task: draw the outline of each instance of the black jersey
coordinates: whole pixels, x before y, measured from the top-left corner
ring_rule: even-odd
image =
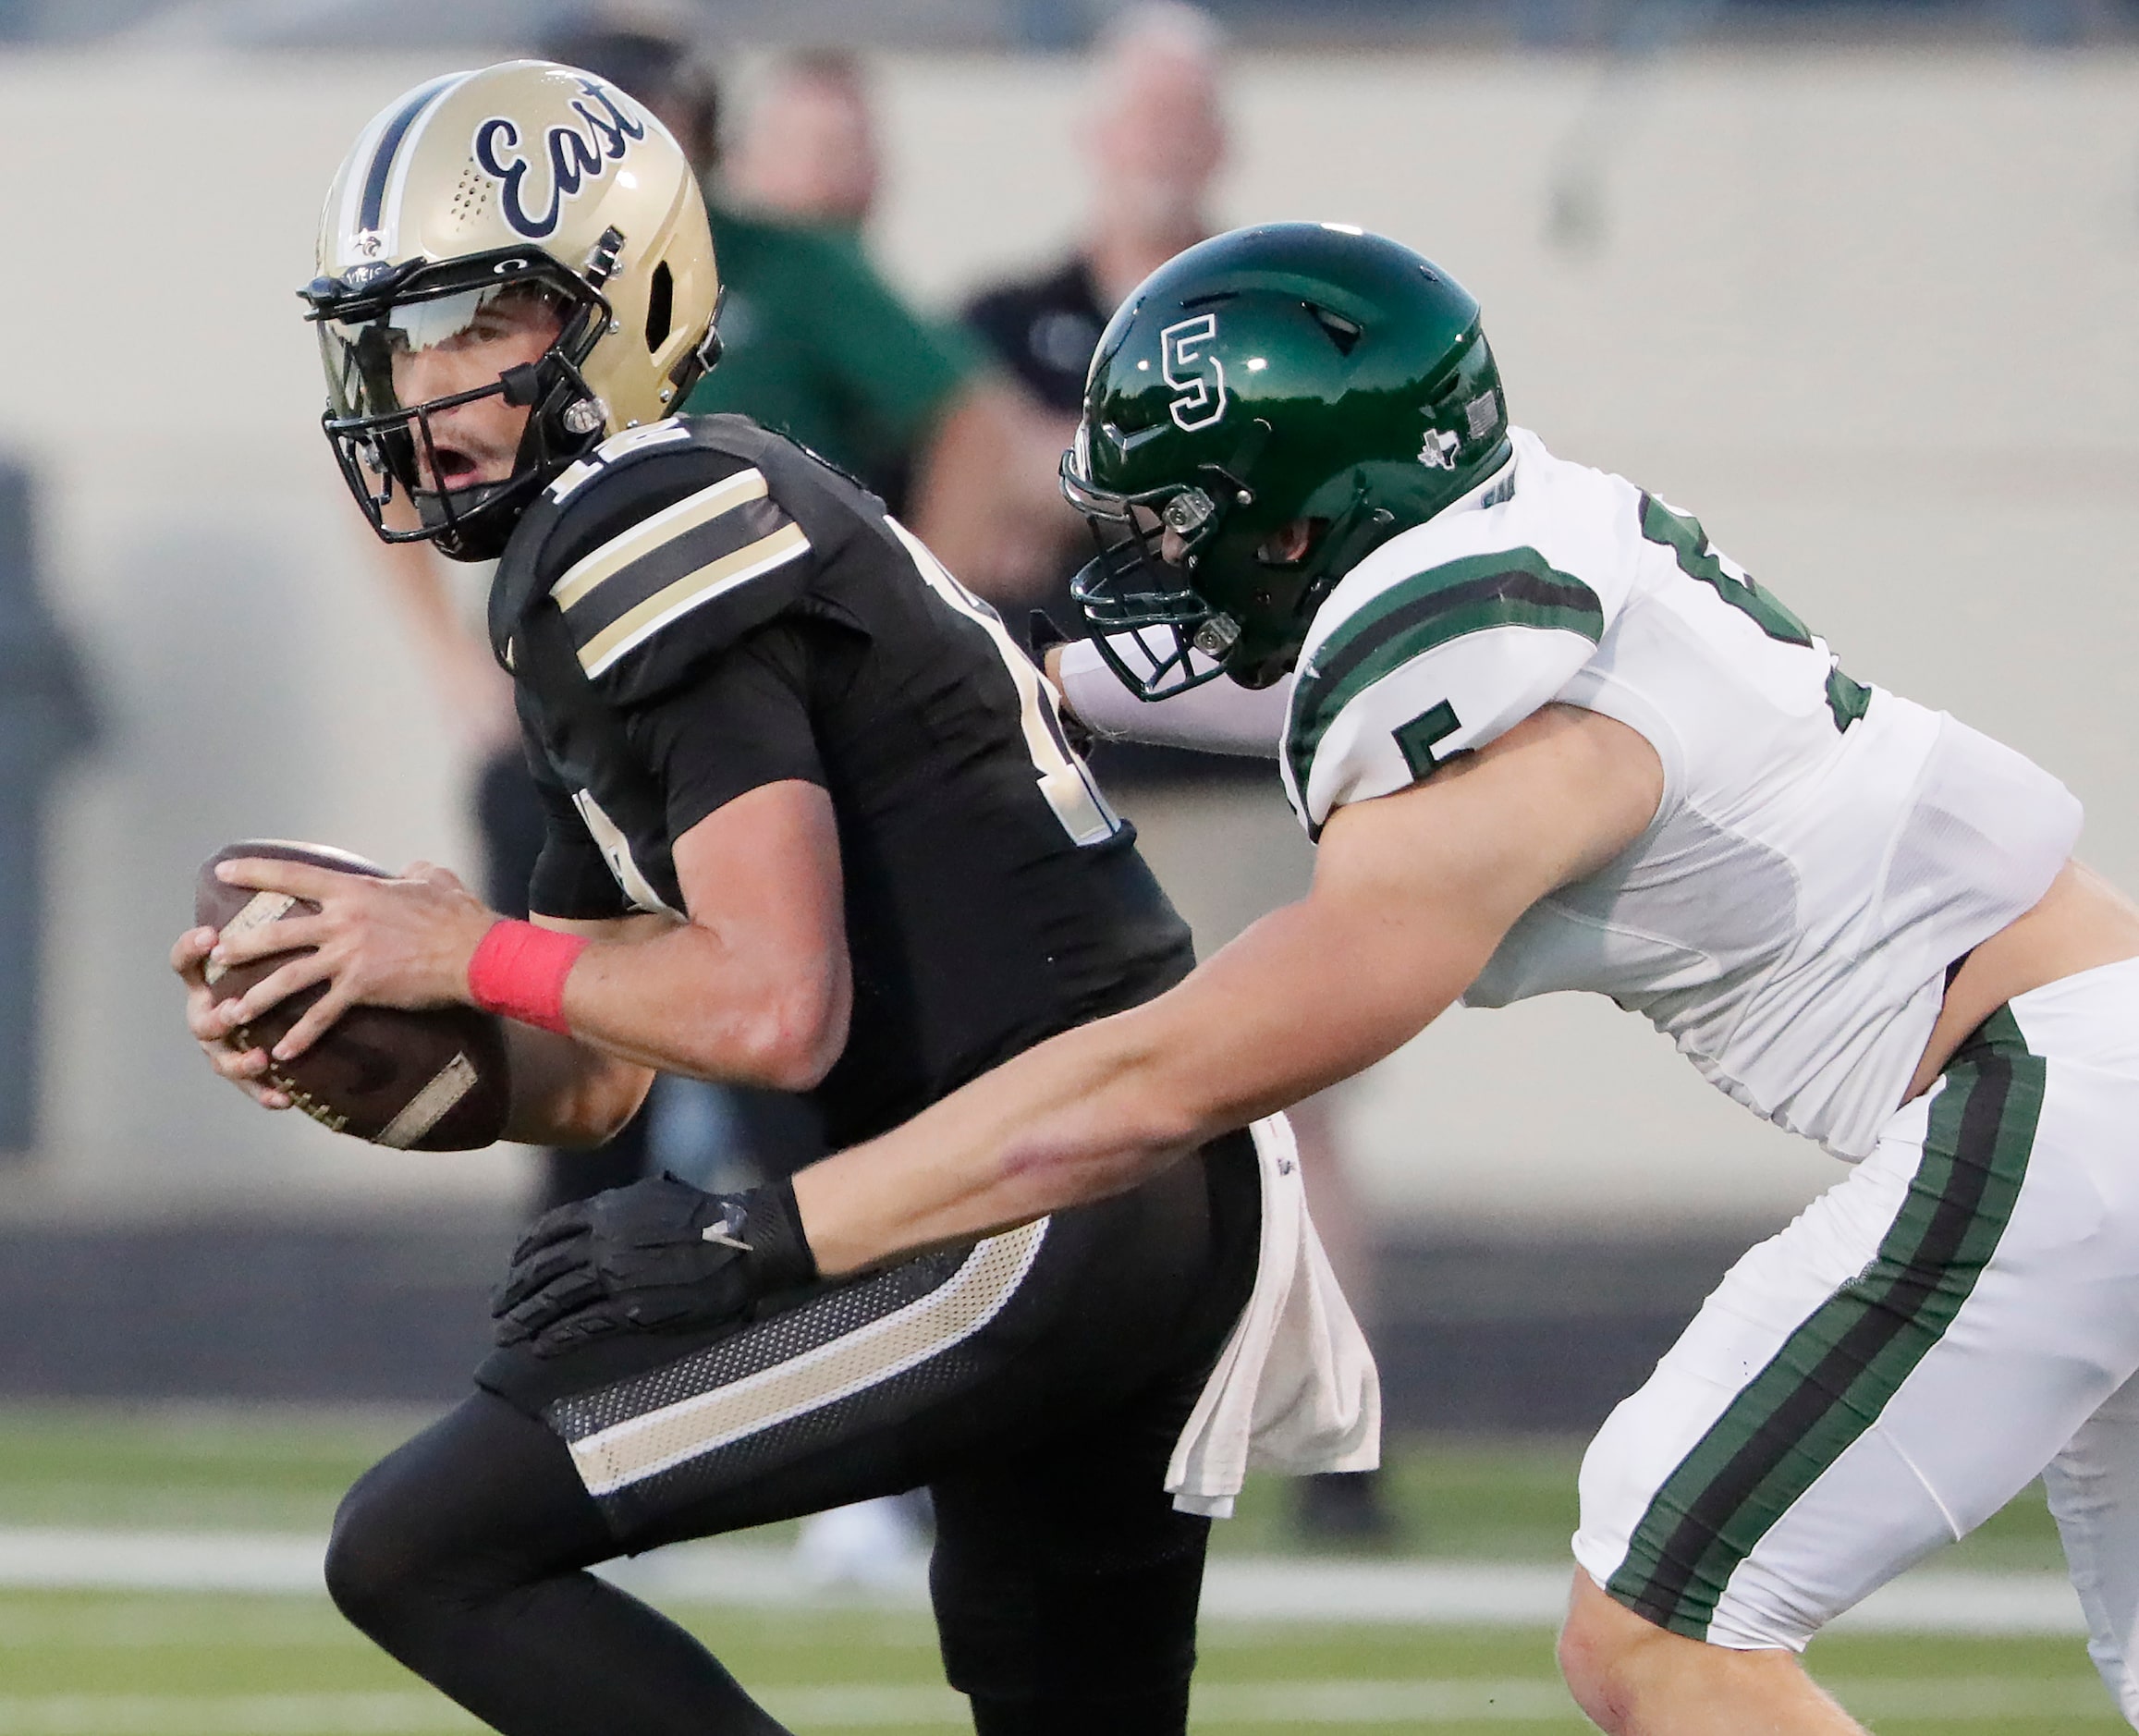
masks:
[[[826,789],[837,821],[854,1001],[846,1049],[813,1095],[835,1144],[868,1138],[1051,1033],[1152,997],[1192,965],[1189,935],[1063,736],[1048,688],[986,605],[972,596],[859,483],[740,416],[676,419],[624,434],[560,476],[528,512],[501,560],[491,596],[493,645],[515,679],[529,755],[551,816],[530,900],[538,913],[582,919],[683,909],[671,843],[729,800],[771,782],[801,777]]]

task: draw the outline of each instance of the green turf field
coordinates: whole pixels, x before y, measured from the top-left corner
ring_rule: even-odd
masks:
[[[348,1632],[322,1596],[0,1591],[0,1736],[376,1736],[477,1728]],[[410,1426],[409,1418],[0,1411],[0,1525],[319,1532],[347,1481]],[[1205,1623],[1195,1728],[1204,1732],[1334,1729],[1449,1733],[1585,1729],[1557,1685],[1548,1632]],[[1962,1731],[1992,1736],[2077,1736],[2121,1730],[2075,1640],[1833,1636],[1814,1648],[1814,1670],[1883,1736]],[[797,1730],[947,1730],[961,1728],[960,1703],[942,1688],[928,1625],[918,1613],[852,1608],[795,1612],[681,1607],[677,1611]],[[1558,1561],[1571,1521],[1573,1449],[1554,1446],[1412,1442],[1394,1457],[1405,1552],[1495,1560]],[[1955,1557],[1955,1565],[2023,1569],[2053,1566],[2057,1551],[2038,1498],[2023,1498]],[[1218,1528],[1223,1548],[1267,1553],[1290,1547],[1278,1487],[1257,1488],[1239,1522]]]
[[[323,1598],[0,1595],[0,1654],[6,1657],[0,1731],[20,1736],[328,1736],[479,1729],[347,1630]],[[1194,1729],[1203,1732],[1333,1728],[1476,1736],[1516,1729],[1584,1730],[1554,1677],[1546,1632],[1274,1628],[1227,1624],[1205,1629]],[[930,1628],[920,1616],[817,1612],[783,1618],[759,1611],[681,1612],[776,1715],[800,1730],[959,1729],[962,1703],[941,1686]],[[1926,1736],[1945,1730],[2040,1736],[2122,1730],[2071,1644],[2044,1642],[1835,1640],[1824,1644],[1819,1674],[1883,1736]]]

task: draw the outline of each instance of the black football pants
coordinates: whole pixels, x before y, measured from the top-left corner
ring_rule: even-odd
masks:
[[[1174,1511],[1162,1483],[1172,1444],[1252,1286],[1259,1222],[1254,1157],[1241,1134],[1128,1195],[1057,1216],[1044,1227],[801,1296],[727,1335],[680,1342],[638,1339],[594,1370],[494,1356],[478,1376],[485,1388],[365,1474],[343,1503],[328,1555],[328,1586],[345,1614],[393,1655],[507,1736],[724,1736],[780,1730],[694,1637],[586,1568],[680,1538],[711,1535],[926,1484],[938,1527],[930,1582],[948,1681],[971,1698],[979,1736],[1179,1736],[1184,1728],[1208,1521]]]

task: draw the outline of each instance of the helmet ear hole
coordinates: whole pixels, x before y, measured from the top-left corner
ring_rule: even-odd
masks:
[[[646,343],[650,353],[657,352],[669,334],[673,320],[674,283],[669,265],[665,260],[655,266],[651,275],[645,329]]]
[[[1329,529],[1331,521],[1326,517],[1295,519],[1278,527],[1255,550],[1255,558],[1261,566],[1275,568],[1295,568],[1305,560]]]

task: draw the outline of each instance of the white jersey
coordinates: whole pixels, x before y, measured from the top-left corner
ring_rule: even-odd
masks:
[[[1514,460],[1462,501],[1381,546],[1337,585],[1315,617],[1297,673],[1282,759],[1287,793],[1313,836],[1337,806],[1396,791],[1554,701],[1603,713],[1639,731],[1660,756],[1666,789],[1645,833],[1607,868],[1543,899],[1520,919],[1463,998],[1487,1008],[1557,990],[1597,991],[1650,1018],[1710,1081],[1754,1111],[1851,1159],[1866,1154],[1901,1098],[1938,1013],[1946,967],[2035,903],[2066,860],[2080,826],[2080,805],[2055,777],[1950,717],[1843,676],[1823,642],[1709,544],[1698,523],[1618,477],[1556,458],[1528,431],[1513,430]]]

